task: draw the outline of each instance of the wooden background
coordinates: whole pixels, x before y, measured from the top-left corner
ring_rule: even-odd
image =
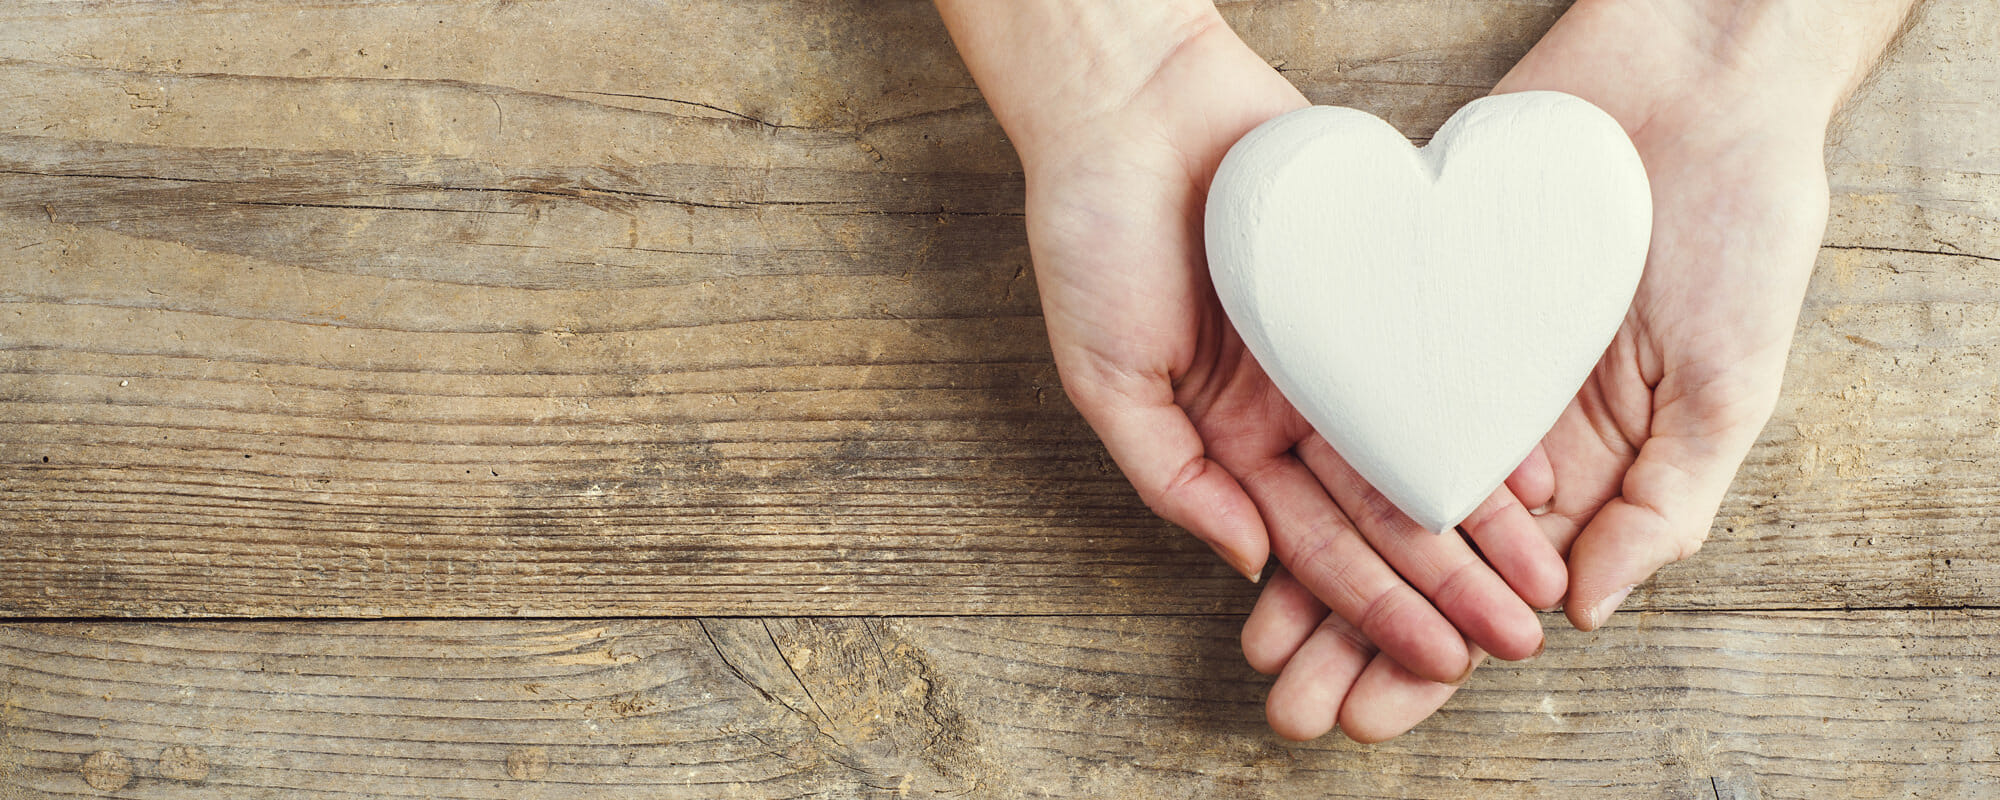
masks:
[[[613,791],[652,797],[1988,797],[2000,792],[2000,563],[2000,8],[1988,0],[1936,0],[1852,109],[1829,153],[1834,211],[1779,408],[1697,560],[1663,571],[1605,632],[1555,634],[1539,661],[1484,670],[1445,710],[1407,737],[1379,746],[1277,740],[1261,723],[1265,680],[1244,667],[1233,636],[1254,594],[1195,542],[1147,514],[1064,398],[1047,353],[1022,227],[1019,165],[924,2],[0,0],[0,661],[0,797],[593,797]],[[1561,1],[1227,2],[1230,21],[1313,100],[1368,108],[1420,137],[1493,83],[1564,9]]]

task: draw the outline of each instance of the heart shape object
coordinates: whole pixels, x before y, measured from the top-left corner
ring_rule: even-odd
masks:
[[[1274,118],[1245,135],[1225,156],[1211,187],[1205,213],[1206,251],[1216,292],[1236,329],[1278,389],[1358,473],[1424,528],[1441,532],[1459,524],[1501,484],[1551,428],[1602,355],[1624,317],[1644,268],[1651,228],[1651,197],[1645,170],[1631,141],[1613,118],[1585,100],[1559,92],[1526,92],[1485,97],[1462,107],[1421,150],[1377,116],[1349,108],[1315,106]]]

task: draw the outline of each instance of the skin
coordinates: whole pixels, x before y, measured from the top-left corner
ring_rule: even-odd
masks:
[[[1537,521],[1570,565],[1565,611],[1576,628],[1593,631],[1652,572],[1699,550],[1730,481],[1775,406],[1793,331],[1826,221],[1828,192],[1822,155],[1828,122],[1899,28],[1910,6],[1902,2],[1828,4],[1805,10],[1785,3],[1585,2],[1578,3],[1494,90],[1556,89],[1587,98],[1613,114],[1633,138],[1651,177],[1655,210],[1652,249],[1633,306],[1606,354],[1533,458],[1510,481],[1525,503],[1546,510]],[[1324,664],[1355,657],[1315,641],[1328,636],[1314,619],[1325,614],[1296,582],[1272,581],[1244,629],[1245,648],[1259,668],[1281,672],[1270,706],[1310,706],[1336,693],[1344,677]],[[1351,685],[1337,722],[1349,736],[1368,742],[1402,733],[1444,701],[1451,688],[1400,681],[1376,695],[1365,674]],[[1323,711],[1300,733],[1325,733]],[[1401,696],[1399,709],[1380,695]]]
[[[1490,568],[1463,538],[1424,532],[1357,477],[1275,389],[1229,324],[1208,283],[1200,226],[1207,184],[1230,145],[1264,120],[1307,105],[1300,93],[1244,45],[1207,4],[1158,4],[1139,0],[1101,20],[1092,16],[1120,3],[941,3],[943,17],[1022,159],[1026,175],[1028,236],[1054,355],[1067,393],[1151,508],[1202,538],[1247,576],[1260,572],[1270,552],[1353,627],[1416,674],[1438,681],[1461,681],[1476,662],[1474,646],[1509,659],[1527,658],[1541,647],[1542,631],[1529,603],[1549,607],[1560,601],[1567,577],[1558,555],[1511,493],[1498,492],[1466,527],[1485,552],[1499,555]],[[1056,37],[1047,47],[1024,48],[1018,41],[1044,35]],[[1083,53],[1068,62],[1049,53]]]
[[[1655,230],[1647,271],[1623,330],[1544,444],[1452,537],[1423,532],[1350,471],[1274,389],[1225,318],[1208,283],[1199,222],[1208,182],[1226,149],[1252,127],[1307,101],[1232,34],[1206,2],[938,0],[948,28],[1024,163],[1029,239],[1055,358],[1067,392],[1151,509],[1196,534],[1253,579],[1271,554],[1280,561],[1243,630],[1244,653],[1256,669],[1278,675],[1266,707],[1273,730],[1292,739],[1316,738],[1334,728],[1369,742],[1403,733],[1439,707],[1487,653],[1514,660],[1540,653],[1541,627],[1530,609],[1564,605],[1578,628],[1600,626],[1621,591],[1697,548],[1734,473],[1776,401],[1778,381],[1827,210],[1822,152],[1826,123],[1908,11],[1903,0],[1581,0],[1495,90],[1562,89],[1604,106],[1633,136],[1654,184]]]

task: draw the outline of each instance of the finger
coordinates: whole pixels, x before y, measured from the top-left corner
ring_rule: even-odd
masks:
[[[1356,531],[1310,471],[1288,453],[1268,460],[1246,474],[1245,485],[1271,529],[1271,546],[1291,574],[1336,615],[1352,623],[1368,639],[1419,674],[1448,682],[1464,675],[1471,664],[1460,632],[1385,562]]]
[[[1423,529],[1364,480],[1316,433],[1298,445],[1299,455],[1375,550],[1470,640],[1507,661],[1530,657],[1541,645],[1543,635],[1536,613],[1457,535],[1440,535]],[[1422,677],[1448,682],[1457,678],[1428,672],[1401,658],[1372,628],[1362,629],[1389,653]]]
[[[1637,453],[1621,438],[1608,438],[1591,422],[1580,401],[1573,401],[1543,441],[1544,452],[1550,460],[1556,491],[1545,512],[1536,516],[1536,523],[1565,559],[1576,538],[1599,510],[1618,493],[1619,481]]]
[[[1401,735],[1429,717],[1454,695],[1461,686],[1424,680],[1392,660],[1377,656],[1365,668],[1356,680],[1341,708],[1338,722],[1341,732],[1359,743],[1376,743]],[[1475,667],[1484,660],[1484,654],[1474,649]]]
[[[1580,630],[1589,631],[1601,626],[1628,594],[1661,567],[1693,555],[1705,540],[1718,507],[1747,448],[1720,446],[1711,438],[1652,437],[1642,447],[1638,457],[1624,476],[1621,495],[1607,503],[1578,537],[1570,553],[1571,582],[1566,606],[1569,619]]]
[[[1376,652],[1369,640],[1350,624],[1336,615],[1328,615],[1299,648],[1274,683],[1267,699],[1267,720],[1274,731],[1288,739],[1303,741],[1323,736],[1334,728],[1350,689]]]
[[[1165,519],[1192,532],[1246,578],[1257,581],[1269,554],[1268,534],[1253,502],[1230,472],[1205,455],[1204,445],[1184,410],[1172,401],[1171,387],[1161,383],[1158,397],[1148,400],[1103,387],[1073,389],[1076,406],[1100,436],[1111,455],[1148,507]]]
[[[1287,571],[1278,568],[1266,583],[1242,630],[1242,647],[1247,660],[1254,669],[1264,674],[1279,674],[1298,649],[1330,612],[1310,591]]]
[[[1545,446],[1538,442],[1529,455],[1506,479],[1505,484],[1522,506],[1532,512],[1544,509],[1552,501],[1555,491],[1555,475]]]
[[[1523,601],[1534,609],[1553,609],[1561,604],[1567,588],[1568,567],[1533,517],[1511,491],[1503,487],[1494,491],[1461,525],[1485,559]]]

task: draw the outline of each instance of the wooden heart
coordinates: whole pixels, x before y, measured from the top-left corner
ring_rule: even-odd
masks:
[[[1646,174],[1632,143],[1614,119],[1585,100],[1553,91],[1484,97],[1465,106],[1420,150],[1376,116],[1349,108],[1314,106],[1275,118],[1248,133],[1228,152],[1212,184],[1205,211],[1206,248],[1214,286],[1235,328],[1279,390],[1354,469],[1420,525],[1439,532],[1459,524],[1509,475],[1553,425],[1617,332],[1641,276],[1649,243],[1652,204]]]

